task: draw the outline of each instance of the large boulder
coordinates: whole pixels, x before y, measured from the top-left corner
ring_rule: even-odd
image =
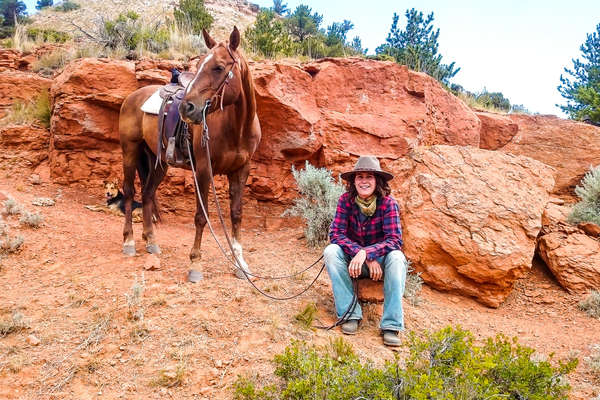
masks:
[[[291,175],[291,164],[301,167],[304,160],[340,172],[352,166],[358,156],[366,152],[379,155],[386,162],[392,162],[407,155],[415,146],[441,144],[479,146],[480,121],[470,109],[433,79],[425,74],[414,72],[395,63],[352,58],[348,59],[325,59],[300,65],[268,62],[256,63],[252,66],[257,96],[258,111],[263,137],[255,158],[257,166],[253,169],[251,188],[256,188],[262,199],[287,203],[295,194],[294,185]]]
[[[36,98],[43,91],[49,89],[52,84],[52,80],[37,75],[33,73],[14,70],[6,69],[0,71],[0,119],[7,109],[17,101],[28,102]]]
[[[102,59],[79,59],[69,64],[55,80],[51,90],[54,105],[51,123],[51,143],[50,166],[53,180],[66,184],[77,182],[94,182],[110,175],[121,166],[119,146],[118,127],[119,109],[126,96],[138,88],[134,62]]]
[[[580,232],[570,233],[562,231],[556,231],[543,236],[539,239],[538,248],[539,253],[561,286],[571,293],[582,293],[587,291],[600,289],[600,241]]]
[[[0,127],[0,160],[6,160],[10,161],[11,166],[18,166],[31,168],[35,168],[43,161],[48,158],[49,149],[50,135],[48,130],[40,126],[18,125],[9,125]]]
[[[535,250],[536,239],[541,227],[541,217],[554,183],[552,168],[530,158],[469,147],[434,146],[417,148],[410,155],[412,169],[404,169],[398,174],[402,184],[396,192],[400,199],[404,232],[405,252],[426,283],[436,288],[474,297],[486,305],[498,307],[511,292],[514,282],[530,269]]]
[[[600,127],[551,116],[513,114],[502,118],[506,123],[501,125],[497,116],[495,125],[488,122],[483,122],[481,137],[488,138],[485,142],[496,142],[500,144],[510,136],[515,128],[505,119],[507,118],[518,126],[518,130],[506,144],[494,148],[510,153],[530,157],[551,166],[555,169],[555,186],[552,193],[566,197],[574,197],[574,188],[591,166],[596,166],[600,161],[598,155],[600,151]],[[491,139],[501,137],[500,141]]]

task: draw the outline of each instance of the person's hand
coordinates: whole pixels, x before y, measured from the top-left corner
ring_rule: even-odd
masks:
[[[366,259],[366,251],[364,250],[360,250],[352,259],[349,264],[348,267],[349,274],[351,278],[356,278],[360,276],[362,266]]]
[[[378,281],[382,279],[383,273],[381,266],[377,260],[366,260],[366,263],[370,273],[370,278],[374,281]]]

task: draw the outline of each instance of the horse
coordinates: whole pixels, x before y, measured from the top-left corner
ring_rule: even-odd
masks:
[[[203,138],[203,123],[207,124],[209,136],[210,162],[214,174],[227,175],[229,188],[232,248],[237,261],[236,276],[243,279],[250,270],[243,257],[240,231],[242,219],[242,196],[249,173],[251,158],[258,146],[261,138],[261,128],[256,112],[256,102],[253,82],[247,61],[239,49],[240,33],[234,26],[228,41],[217,43],[205,29],[202,34],[209,52],[199,58],[196,73],[184,72],[178,79],[185,88],[183,98],[179,106],[180,116],[189,126],[195,170],[197,181],[194,243],[189,256],[192,268],[201,276],[201,243],[204,228],[207,222],[200,201],[206,208],[210,181],[210,171]],[[159,145],[157,136],[158,116],[145,113],[139,108],[160,86],[154,85],[141,88],[131,93],[122,104],[119,119],[119,130],[123,159],[125,218],[123,233],[123,254],[131,256],[136,254],[132,225],[132,208],[136,170],[142,183],[143,239],[146,243],[146,251],[153,254],[160,254],[160,247],[156,242],[152,218],[158,211],[155,192],[167,172],[167,165],[156,165],[157,156],[165,159],[164,150],[156,154],[163,146]]]

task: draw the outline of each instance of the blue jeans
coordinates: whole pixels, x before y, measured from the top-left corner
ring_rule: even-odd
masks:
[[[381,264],[384,275],[384,299],[383,314],[380,326],[382,330],[400,331],[404,329],[402,301],[405,285],[407,269],[407,261],[401,250],[395,250],[376,260]],[[353,285],[348,270],[348,265],[351,259],[338,244],[329,244],[324,251],[324,261],[331,280],[337,316],[342,317],[348,309],[353,299]],[[348,319],[362,320],[361,304],[357,304],[354,311]]]

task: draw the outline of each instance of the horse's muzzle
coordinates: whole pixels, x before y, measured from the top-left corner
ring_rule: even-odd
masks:
[[[199,123],[202,119],[202,109],[194,105],[194,103],[185,100],[180,103],[179,108],[179,112],[182,118],[187,121],[194,123]]]

